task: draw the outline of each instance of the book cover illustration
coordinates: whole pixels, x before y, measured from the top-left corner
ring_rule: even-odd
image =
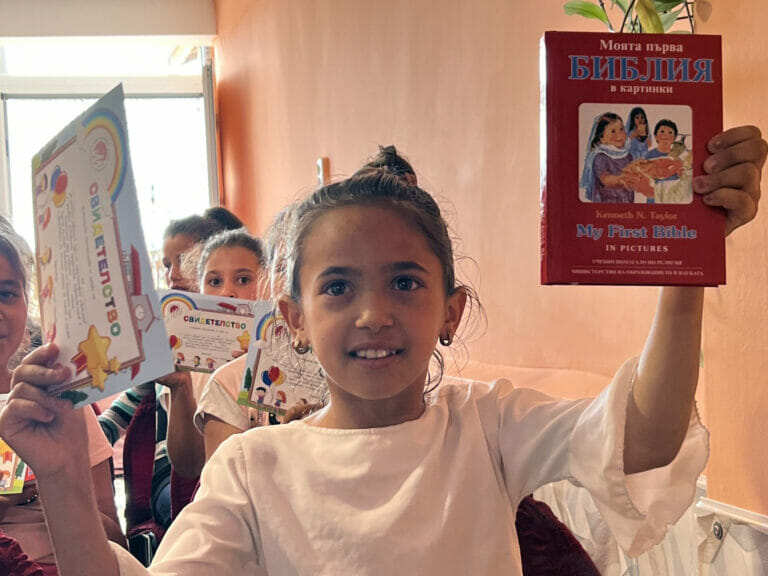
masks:
[[[0,495],[20,494],[23,489],[27,470],[27,466],[2,438],[0,438]]]
[[[256,410],[256,418],[263,420],[256,425],[266,423],[267,419],[275,424],[288,408],[299,402],[315,403],[325,401],[327,394],[327,387],[324,374],[313,353],[299,356],[292,350],[289,332],[273,309],[272,303],[267,301],[257,302],[256,317],[246,360],[246,366],[241,390],[238,396],[238,403]]]
[[[36,236],[38,293],[44,342],[56,342],[60,350],[59,361],[70,366],[72,373],[70,380],[51,392],[65,394],[77,405],[86,404],[171,372],[173,365],[143,236],[128,147],[122,87],[118,86],[67,126],[32,159],[33,198]]]
[[[5,495],[20,494],[23,490],[29,468],[3,439],[0,437],[0,496]],[[0,395],[0,411],[4,407],[7,401],[8,393]]]
[[[719,285],[725,282],[724,212],[705,205],[692,189],[692,179],[701,173],[708,140],[722,130],[721,38],[717,36],[545,32],[541,45],[541,148],[542,242],[541,281],[545,284]]]
[[[253,327],[254,313],[254,301],[175,291],[160,291],[162,314],[169,337],[169,342],[177,369],[210,373],[222,365],[247,352]]]

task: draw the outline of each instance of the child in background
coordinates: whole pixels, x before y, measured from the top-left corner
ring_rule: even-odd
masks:
[[[243,229],[223,233],[213,237],[202,248],[198,268],[200,288],[203,293],[249,300],[263,299],[266,291],[266,261],[260,240]],[[203,413],[224,414],[224,418],[216,418],[204,435],[202,427],[198,426],[200,433],[196,435],[204,443],[205,461],[215,449],[211,443],[220,435],[224,436],[216,445],[233,432],[221,430],[230,418],[228,414],[234,410],[239,415],[240,409],[234,401],[230,402],[226,390],[231,382],[239,389],[245,368],[246,355],[242,355],[236,359],[225,364],[216,370],[203,388],[195,412],[186,415],[190,423],[203,419]],[[169,433],[169,450],[172,443]]]
[[[144,396],[154,392],[158,397],[155,428],[155,456],[152,479],[151,506],[153,518],[160,526],[167,527],[171,519],[170,481],[171,463],[168,456],[167,439],[169,422],[168,389],[160,385],[167,383],[175,387],[170,392],[171,396],[178,396],[176,407],[179,414],[194,413],[197,398],[207,378],[205,374],[196,374],[193,379],[181,378],[175,381],[172,373],[166,381],[148,382],[122,392],[99,417],[99,422],[109,442],[113,445],[123,436]],[[165,230],[163,249],[163,261],[167,286],[174,290],[195,290],[195,286],[190,284],[182,272],[183,255],[193,248],[196,244],[223,230],[228,226],[242,227],[242,222],[223,208],[215,207],[209,209],[202,215],[193,215],[171,222]],[[204,449],[199,436],[191,423],[188,427],[178,426],[175,438],[185,437],[188,441],[180,443],[182,448],[174,451],[175,463],[183,473],[193,477],[198,475],[204,461]],[[182,423],[182,417],[173,418],[174,424]]]
[[[231,572],[278,576],[329,574],[389,575],[394,567],[409,574],[522,574],[513,517],[520,499],[544,483],[568,477],[588,489],[621,545],[634,556],[654,545],[691,502],[697,477],[707,460],[706,434],[693,409],[699,359],[703,288],[665,287],[661,292],[654,324],[639,361],[631,360],[619,370],[610,386],[594,400],[557,400],[499,379],[491,384],[446,382],[425,396],[429,363],[437,344],[452,345],[469,294],[454,276],[452,244],[436,203],[427,193],[382,170],[324,187],[294,208],[284,245],[278,305],[300,353],[311,346],[327,376],[331,400],[325,408],[298,422],[256,429],[227,439],[205,468],[198,495],[170,528],[149,571],[118,549],[112,550],[91,520],[96,513],[91,491],[82,489],[83,455],[71,438],[83,438],[83,421],[67,401],[46,395],[45,388],[66,378],[68,369],[54,363],[59,350],[50,344],[29,355],[15,373],[11,400],[0,418],[0,433],[36,470],[58,559],[72,575],[184,574],[215,575]],[[708,204],[725,209],[728,233],[756,215],[760,174],[768,146],[755,128],[745,127],[719,134],[709,144],[716,157],[704,163],[711,174],[696,181]],[[663,474],[643,472],[667,466]]]
[[[224,207],[214,206],[205,210],[202,215],[191,215],[187,217],[171,221],[165,231],[163,250],[163,262],[167,287],[173,290],[195,291],[196,283],[190,283],[184,273],[183,262],[185,254],[218,232],[243,228],[244,224],[239,218]]]
[[[182,272],[182,266],[183,256],[198,243],[203,241],[225,228],[217,221],[200,215],[192,215],[181,219],[172,221],[165,230],[163,248],[163,265],[165,269],[165,276],[167,287],[173,290],[195,291],[194,286],[189,284]]]
[[[33,266],[33,257],[25,242],[13,229],[9,222],[0,215],[0,410],[5,405],[11,390],[11,374],[9,363],[19,349],[25,350],[30,343],[25,341],[28,334],[28,303],[29,287]],[[40,566],[45,576],[57,574],[53,548],[48,533],[42,508],[38,498],[38,489],[35,481],[26,481],[22,493],[0,496],[0,532],[17,541],[26,555]],[[91,478],[95,490],[98,514],[89,520],[104,526],[100,531],[119,544],[126,545],[118,520],[113,495],[109,459],[112,455],[112,449],[101,432],[94,411],[89,407],[79,410],[86,422],[87,439],[83,439],[83,445],[88,447],[83,454],[85,466],[81,482],[88,482],[87,477]],[[0,567],[7,563],[0,561]]]
[[[263,248],[259,239],[253,236],[244,228],[219,233],[206,241],[202,249],[198,267],[201,293],[226,297],[254,300],[265,294],[266,261]]]
[[[241,225],[236,228],[228,228],[206,238],[190,251],[200,250],[200,262],[206,262],[209,267],[204,271],[201,266],[197,279],[198,284],[190,284],[192,290],[205,294],[228,297],[239,297],[238,294],[250,294],[262,284],[262,259],[260,241],[248,233],[239,219],[224,208],[214,207],[205,212],[207,218],[216,217],[226,226]],[[167,449],[168,457],[173,468],[181,477],[193,479],[198,477],[205,462],[204,442],[194,425],[193,417],[205,386],[211,374],[197,372],[178,371],[159,380],[165,387],[158,395],[158,402],[168,411]]]

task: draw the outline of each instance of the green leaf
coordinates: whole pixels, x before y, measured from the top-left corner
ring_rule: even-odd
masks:
[[[653,3],[656,9],[659,13],[668,12],[678,8],[681,10],[683,9],[685,2],[684,0],[653,0]]]
[[[604,11],[598,6],[589,2],[578,0],[571,0],[564,5],[564,10],[567,15],[577,15],[589,18],[597,19],[607,24],[609,24],[608,18]]]
[[[626,13],[628,6],[626,0],[612,0],[612,6],[618,5],[623,12]]]
[[[644,32],[662,34],[664,30],[660,17],[653,4],[652,0],[637,0],[635,3],[635,10],[637,14]]]
[[[682,11],[682,8],[675,12],[671,12],[665,13],[660,16],[665,32],[669,30],[676,22],[679,15]]]

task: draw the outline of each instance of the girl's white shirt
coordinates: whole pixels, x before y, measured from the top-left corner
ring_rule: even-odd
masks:
[[[205,415],[211,415],[232,426],[242,431],[249,429],[251,425],[247,407],[237,404],[236,399],[241,388],[246,365],[247,355],[244,354],[220,367],[212,374],[202,390],[194,417],[195,426],[203,435]]]
[[[318,429],[298,420],[287,425],[258,428],[229,438],[206,465],[197,497],[174,522],[164,539],[148,572],[124,550],[115,547],[122,574],[219,576],[230,572],[277,576],[428,574],[455,575],[522,575],[515,525],[516,508],[520,500],[544,483],[567,478],[587,489],[620,545],[634,556],[656,544],[692,502],[696,480],[708,457],[708,434],[694,413],[679,456],[665,468],[629,476],[623,475],[623,446],[626,405],[637,361],[629,361],[618,372],[610,386],[594,400],[558,400],[529,389],[517,389],[505,379],[486,384],[445,379],[419,419],[390,427],[360,430]]]

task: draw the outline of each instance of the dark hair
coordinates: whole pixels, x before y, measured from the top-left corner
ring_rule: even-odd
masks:
[[[260,267],[265,268],[267,264],[262,243],[258,238],[253,236],[244,227],[239,229],[227,230],[219,233],[209,238],[204,244],[200,253],[197,272],[199,278],[201,278],[206,264],[211,255],[217,250],[221,248],[238,247],[242,247],[250,251],[257,257]]]
[[[352,176],[360,176],[373,170],[378,169],[385,169],[393,174],[406,180],[406,182],[412,185],[416,185],[416,174],[411,164],[399,154],[394,145],[390,145],[385,147],[379,145],[379,152],[358,170]],[[413,179],[408,178],[411,175]]]
[[[203,212],[203,217],[213,220],[219,223],[224,230],[234,230],[244,228],[245,224],[233,213],[227,209],[221,206],[211,206]]]
[[[654,130],[654,137],[660,128],[665,126],[672,129],[675,137],[678,135],[678,129],[676,123],[671,120],[667,119],[661,119],[656,123]]]
[[[603,135],[607,125],[617,120],[623,122],[620,116],[612,112],[608,112],[601,115],[598,121],[594,136],[590,144],[590,149],[595,148],[599,143]]]
[[[340,182],[321,187],[293,208],[291,217],[284,227],[284,287],[290,290],[291,298],[297,301],[301,298],[298,274],[301,264],[302,246],[315,221],[324,213],[332,209],[347,206],[382,206],[394,209],[423,233],[430,247],[441,263],[446,294],[452,295],[456,288],[452,243],[444,220],[437,204],[429,194],[417,186],[411,186],[387,169],[367,171]]]
[[[438,205],[431,195],[400,173],[392,169],[393,165],[405,165],[412,175],[412,166],[400,158],[393,146],[380,150],[379,158],[384,153],[391,155],[386,165],[376,167],[371,165],[374,159],[348,179],[321,187],[304,200],[293,204],[278,215],[268,236],[267,246],[270,262],[273,298],[277,300],[286,291],[296,303],[301,299],[299,279],[303,246],[314,225],[323,214],[336,208],[351,206],[374,206],[392,209],[423,234],[429,246],[440,262],[446,295],[450,296],[460,289],[466,292],[470,317],[474,307],[483,318],[483,309],[476,294],[470,286],[457,282],[453,247],[447,224]],[[427,392],[431,391],[442,379],[445,363],[439,350],[435,349],[432,356],[437,365],[437,373],[433,375],[430,368]]]
[[[630,133],[636,128],[635,121],[635,116],[640,115],[644,118],[646,126],[648,126],[648,119],[645,110],[641,107],[633,107],[629,115],[628,130]],[[647,134],[642,137],[641,141],[645,141]]]
[[[177,220],[172,220],[166,228],[164,238],[171,238],[178,235],[187,235],[197,242],[207,239],[217,233],[226,230],[244,228],[243,222],[235,215],[224,207],[216,206],[207,208],[202,216],[194,214]]]
[[[167,227],[164,234],[165,238],[172,238],[179,235],[186,235],[193,239],[194,243],[206,239],[215,234],[223,229],[222,225],[215,220],[194,214],[180,219],[171,221]]]

